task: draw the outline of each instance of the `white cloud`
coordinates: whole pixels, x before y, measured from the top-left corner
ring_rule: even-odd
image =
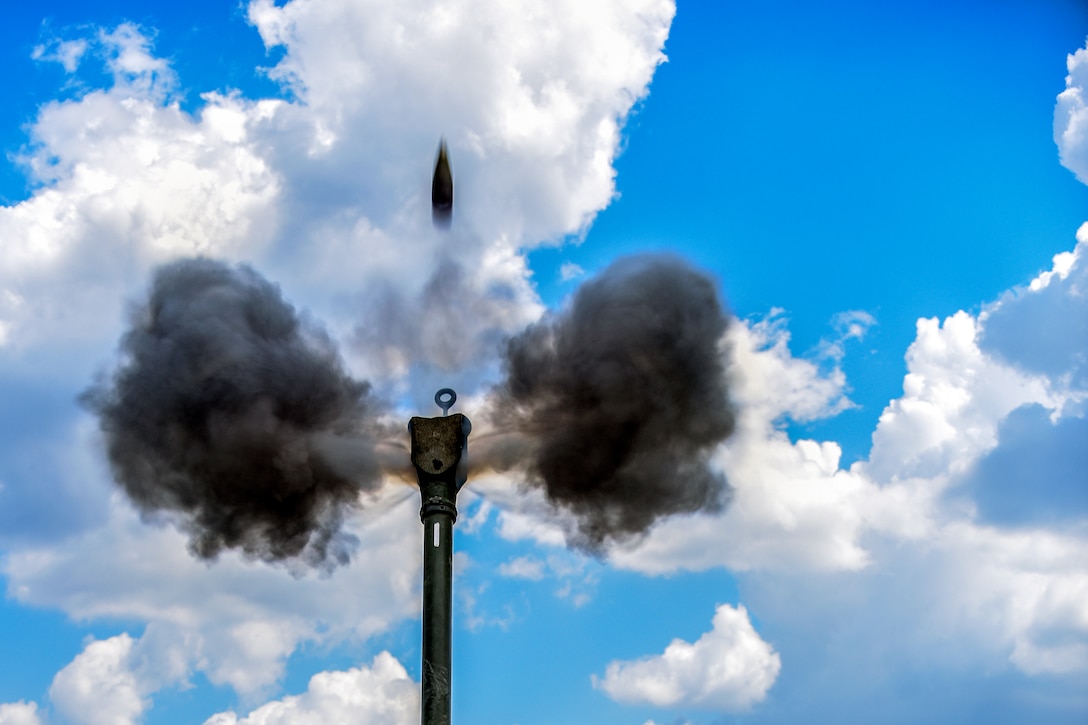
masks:
[[[473,491],[466,489],[459,493],[459,516],[457,522],[458,530],[463,534],[473,534],[480,530],[490,519],[493,508],[491,502],[476,495]],[[465,516],[474,506],[475,510]]]
[[[871,327],[877,323],[875,317],[863,310],[850,310],[836,313],[833,317],[831,322],[836,334],[833,338],[822,340],[819,349],[820,355],[830,360],[841,361],[846,353],[845,345],[850,340],[863,340]]]
[[[25,161],[41,188],[24,202],[0,208],[0,233],[7,240],[0,255],[0,317],[5,325],[5,349],[40,359],[48,349],[75,373],[86,377],[91,371],[71,357],[71,351],[89,343],[96,357],[113,346],[125,297],[144,284],[148,267],[180,255],[207,254],[236,259],[257,252],[268,229],[269,206],[277,194],[277,181],[264,161],[242,140],[223,133],[222,116],[255,112],[252,105],[232,98],[211,97],[203,118],[194,120],[169,101],[159,79],[166,70],[149,60],[134,28],[124,27],[102,37],[114,50],[115,84],[109,91],[93,90],[77,100],[45,104],[32,128],[33,152]]]
[[[19,702],[0,704],[0,725],[41,725],[42,722],[37,713],[38,708],[35,702],[17,701]]]
[[[543,559],[530,555],[516,557],[499,565],[498,572],[500,576],[537,582],[546,579],[554,580],[557,586],[554,593],[557,598],[567,600],[575,607],[580,607],[591,601],[599,580],[599,567],[595,566],[595,562],[584,555],[570,550],[557,550],[550,553]]]
[[[675,639],[662,654],[628,662],[614,661],[607,666],[604,678],[593,677],[593,684],[615,700],[626,703],[646,703],[661,707],[694,707],[725,711],[743,710],[763,700],[779,674],[781,663],[779,655],[753,628],[743,604],[735,608],[726,604],[718,607],[710,631],[693,643]]]
[[[32,52],[32,58],[36,60],[55,62],[60,63],[67,73],[73,73],[78,68],[79,64],[89,45],[86,39],[78,39],[67,41],[52,37],[48,42],[35,46]]]
[[[780,571],[858,569],[867,565],[871,559],[859,542],[863,521],[859,506],[867,492],[865,480],[836,468],[840,453],[837,443],[806,441],[791,444],[783,433],[772,439],[750,445],[722,467],[736,473],[730,477],[736,487],[733,500],[723,515],[703,514],[666,520],[653,529],[647,538],[632,549],[618,549],[610,553],[610,562],[619,567],[654,574],[684,569],[697,571],[721,565],[736,571],[768,568]]]
[[[1088,670],[1088,564],[1088,540],[1041,530],[1010,531],[958,522],[942,530],[939,547],[944,559],[939,576],[948,578],[945,584],[956,587],[956,596],[936,613],[938,627],[946,634],[965,630],[980,638],[997,636],[1001,650],[1017,668],[1029,674],[1082,672]]]
[[[517,605],[509,602],[495,610],[481,607],[479,599],[489,588],[490,582],[485,581],[477,587],[467,586],[461,583],[458,601],[458,618],[470,632],[478,632],[485,627],[495,627],[506,632],[512,624],[525,618],[527,608],[524,601]]]
[[[837,365],[823,372],[817,362],[794,357],[789,348],[790,336],[784,311],[775,308],[766,318],[750,323],[734,323],[727,334],[727,342],[731,350],[729,374],[734,381],[733,393],[743,418],[738,424],[760,429],[785,417],[801,422],[829,417],[853,405],[847,396],[845,376]]]
[[[986,352],[1030,374],[1042,375],[1052,392],[1068,404],[1080,405],[1088,391],[1088,355],[1084,342],[1088,337],[1088,240],[1088,222],[1077,231],[1077,243],[1073,250],[1055,255],[1052,269],[1041,273],[1028,285],[1007,291],[995,302],[984,309],[979,318],[983,328],[980,343]]]
[[[378,654],[369,667],[363,666],[340,672],[322,672],[313,676],[305,693],[264,704],[241,719],[233,712],[215,714],[204,725],[324,725],[328,723],[368,725],[410,725],[419,721],[419,686],[409,678],[403,666],[388,651]]]
[[[499,572],[500,576],[538,581],[544,577],[545,562],[532,556],[520,556],[499,565]]]
[[[1058,95],[1054,115],[1054,138],[1059,150],[1062,163],[1083,182],[1088,184],[1088,45],[1067,57],[1068,74],[1066,78],[1066,90]]]
[[[576,264],[571,262],[566,262],[561,265],[559,272],[560,281],[564,282],[568,282],[585,276],[585,272],[583,268]]]
[[[60,711],[69,721],[83,725],[130,725],[137,722],[147,706],[146,693],[132,669],[133,641],[126,633],[106,640],[89,642],[82,653],[56,675],[50,689],[50,698]]]
[[[103,480],[105,466],[99,448],[100,437],[93,422],[84,417],[70,426],[55,423],[40,427],[29,423],[22,430],[10,431],[2,442],[5,480],[0,492],[0,546],[14,551],[25,545],[38,545],[77,535],[88,527],[100,525],[108,510],[108,495],[97,484]],[[24,393],[23,400],[35,398]],[[33,390],[36,380],[26,387]]]
[[[1008,413],[1023,404],[1036,402],[1053,405],[1045,381],[1022,373],[985,354],[978,346],[979,321],[961,310],[941,323],[936,319],[922,319],[917,322],[917,336],[907,353],[908,372],[904,380],[902,396],[889,404],[881,415],[868,462],[860,467],[877,482],[886,483],[913,478],[931,479],[945,475],[961,474],[983,453],[995,445],[997,425]]]
[[[127,89],[160,93],[167,88],[174,86],[176,82],[176,76],[166,60],[155,56],[152,51],[152,38],[137,26],[130,23],[122,23],[112,30],[101,30],[98,35],[98,39],[104,52],[107,68],[114,76],[115,84]]]
[[[473,478],[472,488],[500,508],[497,518],[497,534],[506,541],[530,540],[545,546],[558,548],[566,545],[565,527],[572,524],[564,515],[549,504],[540,489],[519,486],[505,475],[485,474]]]

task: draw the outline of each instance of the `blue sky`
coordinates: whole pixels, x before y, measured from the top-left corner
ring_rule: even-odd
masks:
[[[97,422],[75,399],[117,361],[117,341],[157,266],[195,255],[250,264],[331,334],[348,369],[395,401],[394,420],[435,412],[429,401],[437,386],[456,386],[464,412],[483,422],[485,389],[499,378],[498,342],[524,328],[624,254],[673,251],[713,278],[734,319],[721,346],[738,411],[738,429],[711,457],[735,491],[727,509],[661,520],[644,538],[612,546],[598,559],[568,548],[573,520],[518,486],[517,474],[478,476],[461,496],[455,600],[454,719],[461,723],[655,725],[784,722],[1082,722],[1088,714],[1088,508],[1084,448],[1088,394],[1088,9],[1073,0],[885,4],[636,0],[523,4],[256,0],[250,4],[42,3],[4,10],[0,143],[0,579],[0,724],[415,722],[419,703],[419,527],[414,492],[394,481],[344,524],[360,541],[351,563],[326,575],[225,553],[213,564],[193,560],[177,527],[142,519],[112,480]],[[458,192],[451,233],[431,229],[425,195],[438,138],[447,138]],[[427,281],[449,262],[461,270],[452,311],[428,296]]]

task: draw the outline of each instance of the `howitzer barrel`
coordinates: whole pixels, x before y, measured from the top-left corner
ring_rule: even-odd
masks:
[[[423,627],[421,680],[422,688],[421,725],[449,725],[451,716],[452,584],[453,527],[457,517],[456,494],[465,479],[465,450],[471,425],[468,418],[459,413],[437,418],[412,417],[409,426],[412,443],[412,462],[417,471],[422,501],[420,516],[423,527],[423,598],[422,605]]]

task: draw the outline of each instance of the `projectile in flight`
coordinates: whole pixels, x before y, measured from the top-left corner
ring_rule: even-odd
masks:
[[[447,229],[451,226],[453,206],[453,182],[446,145],[444,139],[440,142],[432,184],[432,216],[434,225],[439,228]]]

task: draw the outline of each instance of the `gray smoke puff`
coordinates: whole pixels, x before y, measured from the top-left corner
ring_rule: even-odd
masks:
[[[619,260],[579,289],[568,309],[527,329],[509,342],[505,361],[508,378],[491,399],[494,422],[518,448],[517,439],[525,442],[522,461],[513,462],[510,450],[498,454],[508,459],[490,461],[494,468],[525,467],[530,484],[539,485],[552,503],[573,513],[578,523],[574,545],[598,553],[609,540],[621,540],[644,532],[660,517],[676,513],[716,509],[726,503],[731,490],[723,477],[708,466],[711,452],[734,431],[735,413],[729,397],[720,344],[728,323],[712,281],[672,256],[646,255]]]
[[[156,272],[148,300],[133,311],[131,328],[120,341],[124,362],[111,376],[86,392],[81,400],[99,415],[115,477],[142,513],[171,513],[188,533],[191,552],[210,559],[227,547],[266,561],[297,559],[324,568],[348,561],[351,539],[339,531],[346,507],[355,505],[361,490],[376,486],[380,472],[373,445],[375,403],[366,384],[348,377],[328,336],[299,317],[274,285],[246,266],[234,268],[205,258],[167,264]]]

